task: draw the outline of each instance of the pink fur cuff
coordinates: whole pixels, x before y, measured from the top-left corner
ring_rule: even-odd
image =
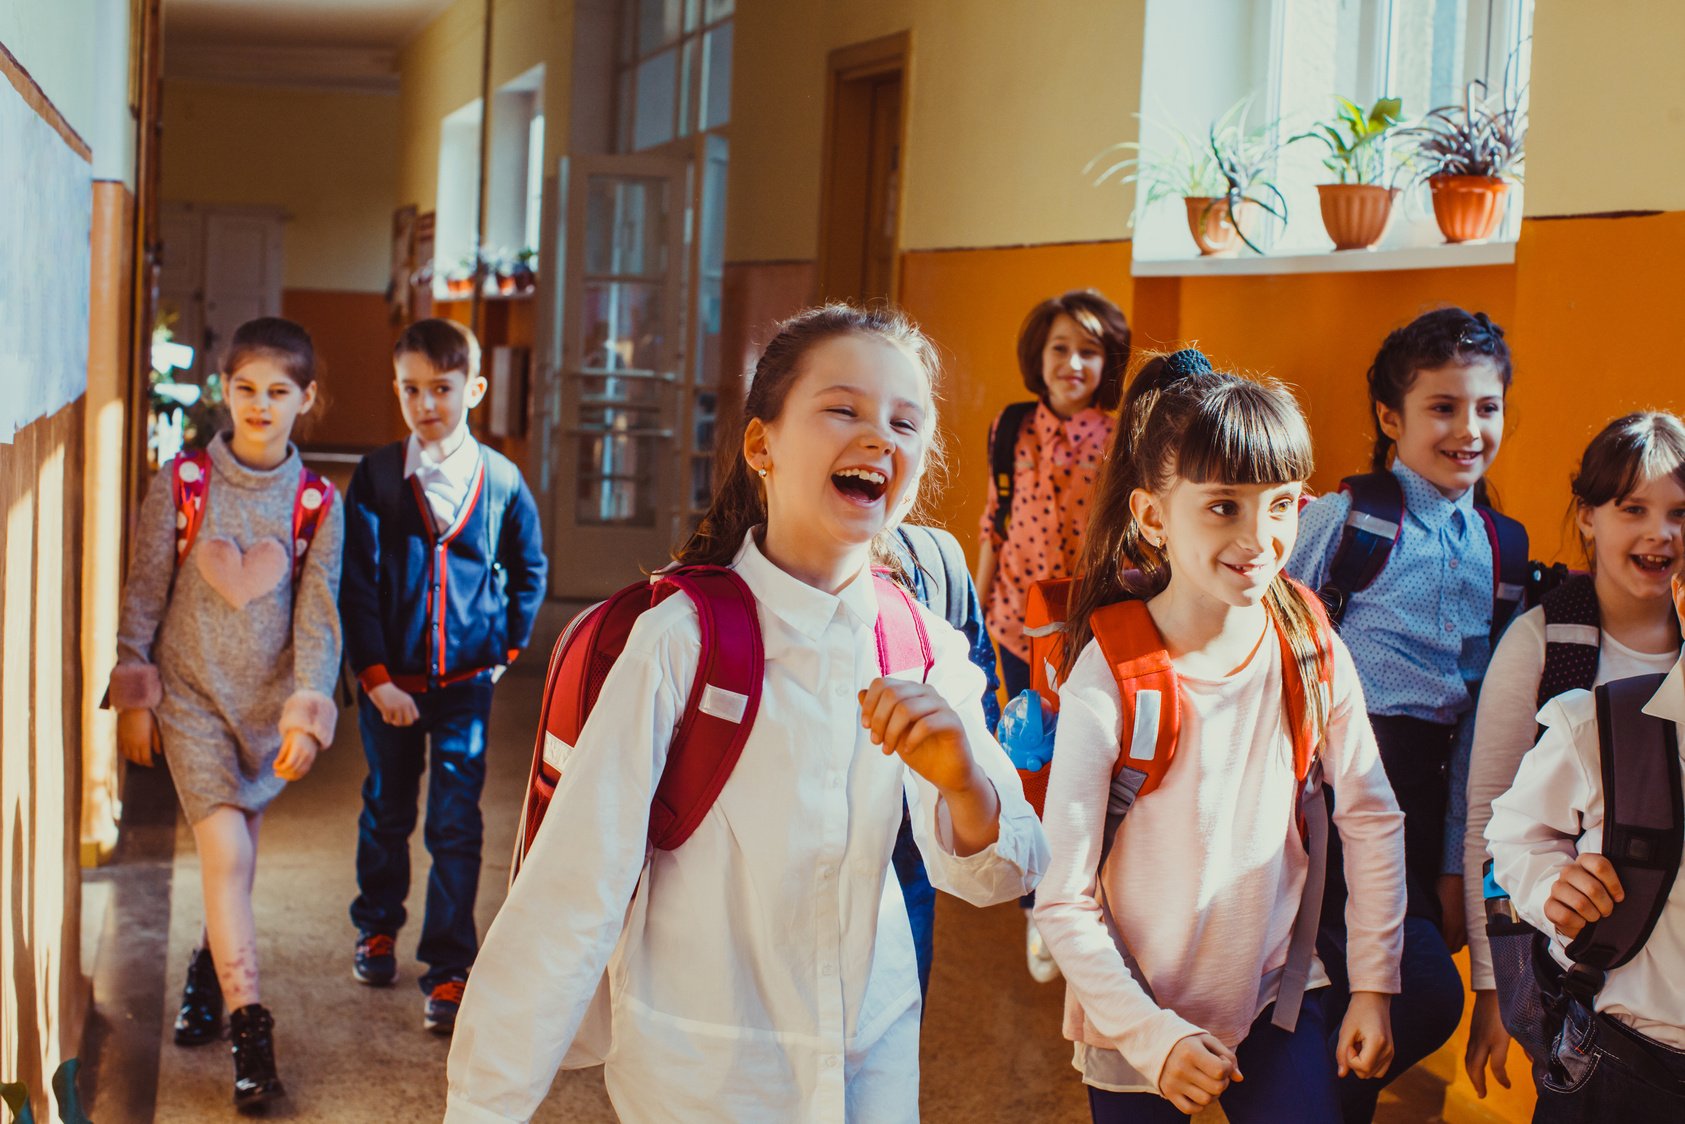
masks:
[[[326,748],[333,740],[337,718],[337,709],[330,697],[314,691],[302,690],[294,693],[285,701],[279,723],[280,730],[283,735],[295,730],[310,734],[317,740],[321,747]]]
[[[144,663],[118,664],[113,670],[109,683],[108,696],[110,706],[119,710],[140,709],[154,709],[161,701],[162,695],[161,682],[157,668],[153,665]]]

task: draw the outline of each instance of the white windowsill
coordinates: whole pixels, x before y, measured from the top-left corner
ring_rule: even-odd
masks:
[[[1231,276],[1412,270],[1512,264],[1515,258],[1515,242],[1506,241],[1481,244],[1449,244],[1430,246],[1260,256],[1244,249],[1237,255],[1224,257],[1206,256],[1180,259],[1152,260],[1135,259],[1130,272],[1136,277],[1203,276]]]

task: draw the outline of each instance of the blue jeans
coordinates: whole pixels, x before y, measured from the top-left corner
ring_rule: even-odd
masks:
[[[1224,1113],[1233,1124],[1335,1124],[1341,1119],[1335,1091],[1336,1071],[1332,1053],[1326,1047],[1329,1023],[1325,1007],[1325,988],[1306,993],[1295,1030],[1290,1034],[1272,1025],[1273,1003],[1260,1014],[1235,1052],[1244,1080],[1230,1085],[1219,1099]],[[1093,1124],[1185,1124],[1189,1118],[1158,1093],[1121,1093],[1087,1087]]]
[[[892,864],[901,887],[910,923],[915,950],[922,998],[927,1001],[933,954],[934,932],[935,892],[929,880],[924,863],[913,836],[909,816],[904,804],[904,814],[892,855]]]
[[[369,772],[364,784],[356,861],[359,892],[349,911],[359,931],[395,935],[407,920],[404,903],[410,887],[410,837],[417,822],[420,781],[425,770],[429,778],[424,840],[432,860],[418,958],[429,967],[419,982],[423,993],[444,980],[465,978],[478,950],[474,908],[480,871],[483,830],[480,801],[485,779],[486,732],[492,692],[489,677],[414,695],[420,719],[403,728],[388,725],[365,693],[359,697],[359,725]]]
[[[1538,1096],[1534,1124],[1602,1124],[1612,1121],[1634,1124],[1641,1121],[1685,1120],[1685,1051],[1673,1050],[1628,1028],[1606,1015],[1595,1014],[1579,1004],[1571,1004],[1557,1052],[1557,1059],[1542,1078],[1536,1080]]]

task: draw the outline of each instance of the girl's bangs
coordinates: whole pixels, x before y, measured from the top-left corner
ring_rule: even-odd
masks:
[[[1238,382],[1210,395],[1191,420],[1177,455],[1176,474],[1193,483],[1217,483],[1233,485],[1294,483],[1309,479],[1314,464],[1310,434],[1304,418],[1284,388],[1269,388],[1253,382]]]
[[[1596,507],[1604,503],[1624,501],[1647,482],[1671,477],[1685,488],[1685,427],[1665,415],[1651,415],[1633,419],[1606,447],[1602,455],[1588,455],[1580,468],[1583,481],[1577,486],[1583,500]]]

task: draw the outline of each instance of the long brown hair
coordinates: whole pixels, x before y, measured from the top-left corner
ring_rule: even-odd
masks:
[[[934,410],[939,363],[934,345],[901,311],[885,307],[862,309],[839,302],[808,309],[782,322],[761,355],[750,378],[741,419],[721,441],[716,466],[716,485],[707,511],[696,530],[672,556],[683,565],[730,565],[751,528],[767,520],[764,485],[749,467],[742,448],[749,420],[772,423],[780,417],[789,391],[801,373],[805,357],[819,344],[845,335],[861,335],[879,339],[903,350],[925,376],[933,405],[926,422],[929,435],[922,476],[915,484],[921,496],[942,467],[942,448]],[[899,556],[887,546],[887,537],[894,529],[888,527],[874,544],[874,559],[892,564]]]
[[[1293,395],[1277,380],[1257,381],[1211,370],[1197,351],[1149,361],[1132,385],[1096,493],[1081,566],[1066,620],[1061,677],[1066,676],[1092,637],[1091,615],[1102,606],[1127,597],[1151,598],[1168,586],[1171,576],[1167,554],[1147,541],[1130,507],[1130,495],[1138,488],[1163,496],[1178,478],[1191,483],[1279,484],[1306,480],[1314,466],[1309,428]],[[1326,701],[1317,685],[1321,618],[1282,572],[1273,579],[1264,599],[1267,613],[1288,642],[1308,692],[1306,711],[1318,740],[1327,727]]]

